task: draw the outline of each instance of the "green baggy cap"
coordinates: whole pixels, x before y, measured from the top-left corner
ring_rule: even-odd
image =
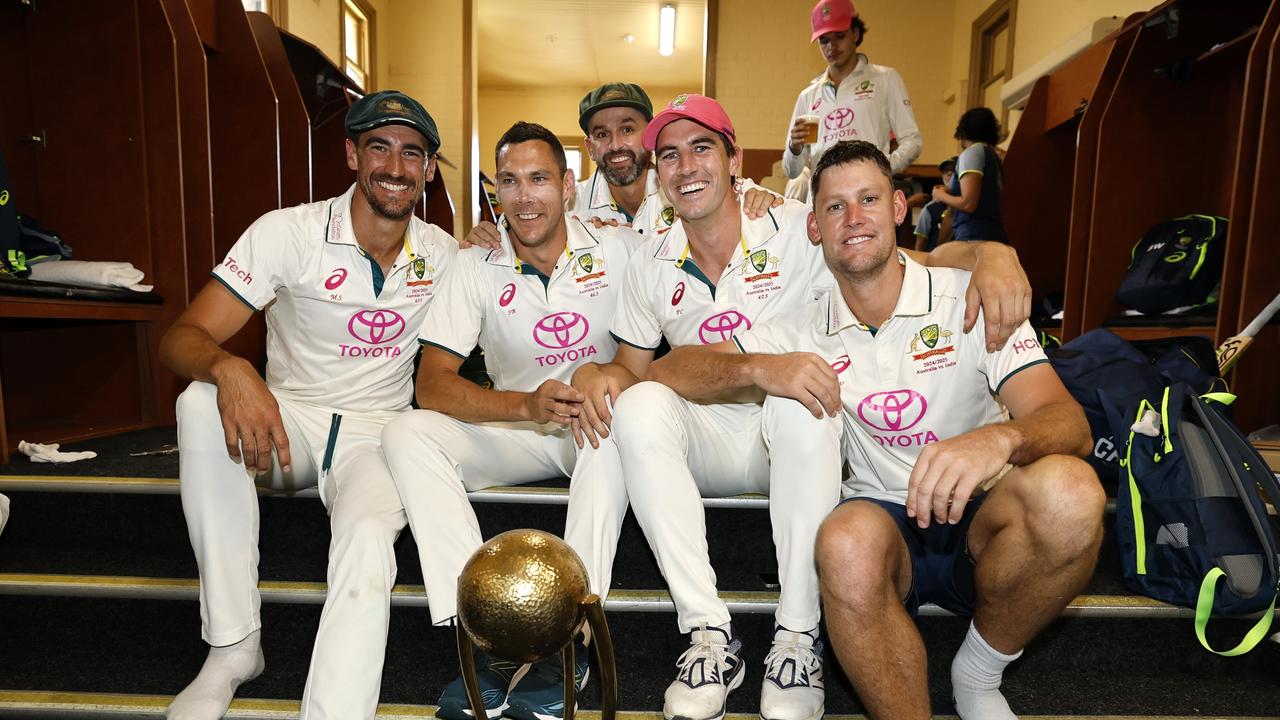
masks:
[[[398,124],[413,128],[423,134],[428,144],[428,152],[434,154],[440,149],[440,138],[437,125],[421,104],[404,93],[392,89],[367,95],[352,105],[347,112],[345,123],[346,131],[353,136],[369,130],[391,124]]]

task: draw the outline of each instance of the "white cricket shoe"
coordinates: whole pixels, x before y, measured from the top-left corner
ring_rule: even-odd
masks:
[[[772,647],[765,660],[765,675],[761,691],[760,715],[763,720],[819,720],[824,715],[824,690],[822,660],[822,644],[816,640],[817,628],[807,633],[795,633],[779,626],[775,630]]]
[[[738,655],[742,642],[731,638],[724,630],[703,627],[690,633],[691,645],[677,661],[678,672],[676,680],[665,691],[664,715],[667,720],[720,720],[724,717],[729,693],[741,685],[745,671],[744,664]]]

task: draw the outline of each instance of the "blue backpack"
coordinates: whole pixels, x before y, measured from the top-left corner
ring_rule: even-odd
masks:
[[[1190,384],[1197,392],[1208,392],[1220,383],[1213,345],[1207,338],[1192,336],[1130,342],[1105,329],[1095,329],[1072,340],[1059,348],[1047,351],[1051,363],[1066,388],[1084,409],[1094,443],[1093,453],[1086,459],[1102,479],[1114,482],[1122,479],[1119,464],[1128,426],[1124,419],[1129,418],[1141,400],[1157,401],[1165,387],[1181,382]],[[1116,436],[1112,429],[1121,425],[1125,430]]]
[[[1116,435],[1127,438],[1122,464],[1126,472],[1117,501],[1116,531],[1125,585],[1132,590],[1168,603],[1195,608],[1195,631],[1204,648],[1226,657],[1246,653],[1265,637],[1271,624],[1280,576],[1280,552],[1274,520],[1269,518],[1262,494],[1280,508],[1280,491],[1270,467],[1222,411],[1235,397],[1226,393],[1197,394],[1183,383],[1165,388],[1157,403],[1142,400],[1129,422],[1158,415],[1160,424],[1154,437],[1117,426]],[[1265,611],[1237,647],[1219,652],[1211,647],[1204,634],[1211,614],[1240,615]]]

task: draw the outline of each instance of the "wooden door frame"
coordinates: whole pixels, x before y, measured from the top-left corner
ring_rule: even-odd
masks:
[[[966,110],[984,105],[984,89],[982,84],[983,36],[1003,15],[1008,14],[1009,45],[1005,65],[1005,79],[1006,83],[1012,76],[1013,62],[1016,39],[1016,22],[1017,0],[996,0],[972,23],[968,83],[968,93]],[[1003,107],[991,109],[1001,120],[1002,128],[1007,122],[1007,109]]]

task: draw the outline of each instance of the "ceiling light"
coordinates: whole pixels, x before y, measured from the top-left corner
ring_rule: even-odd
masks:
[[[669,56],[673,54],[676,13],[674,4],[666,3],[661,6],[660,15],[659,52],[661,56]]]
[[[635,38],[634,34],[625,34],[622,39],[627,43],[630,44],[634,43]]]

